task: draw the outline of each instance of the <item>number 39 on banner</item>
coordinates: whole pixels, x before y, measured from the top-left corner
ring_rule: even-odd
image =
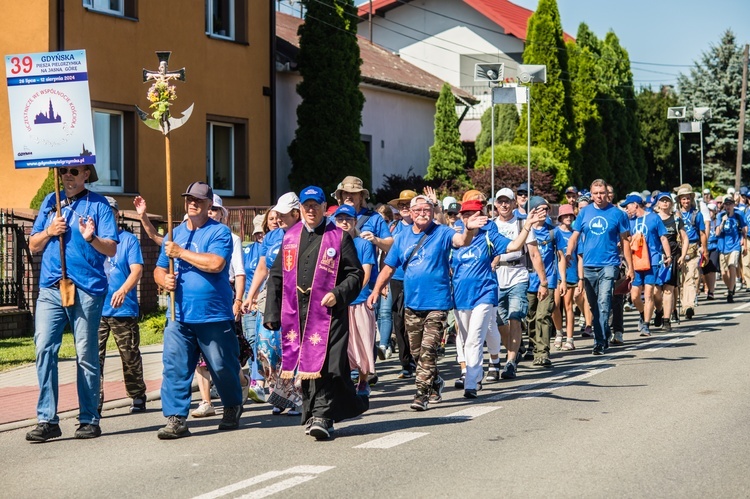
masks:
[[[31,57],[27,55],[22,57],[15,56],[10,59],[11,67],[11,74],[16,75],[22,73],[26,74],[30,72],[33,68],[33,62]]]

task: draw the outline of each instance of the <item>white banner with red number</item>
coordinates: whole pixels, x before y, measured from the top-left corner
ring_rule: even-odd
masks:
[[[5,57],[14,160],[16,168],[65,167],[96,163],[92,118],[85,50],[9,55]]]

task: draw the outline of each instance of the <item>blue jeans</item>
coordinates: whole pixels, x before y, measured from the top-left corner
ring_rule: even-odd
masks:
[[[40,390],[37,408],[37,415],[39,422],[59,423],[57,412],[58,390],[58,355],[65,325],[69,323],[73,331],[76,355],[77,389],[79,404],[79,420],[81,424],[99,424],[99,415],[98,411],[100,382],[100,372],[98,346],[98,331],[105,295],[97,296],[90,295],[76,287],[75,305],[67,308],[62,306],[59,288],[41,288],[36,305],[35,334],[36,367]]]
[[[387,347],[390,343],[393,328],[392,313],[392,307],[393,299],[389,289],[388,295],[384,297],[381,295],[375,306],[375,312],[378,330],[380,334],[380,345]]]
[[[584,268],[584,286],[586,294],[593,316],[593,324],[595,339],[595,345],[608,346],[608,340],[610,333],[609,320],[609,316],[612,304],[614,285],[620,270],[615,266],[607,266],[599,268]]]
[[[250,345],[253,352],[253,358],[257,359],[256,337],[257,337],[256,329],[257,329],[256,325],[259,315],[258,311],[252,311],[242,315],[241,323],[244,335]],[[250,371],[251,379],[253,380],[264,379],[259,373],[257,367],[257,362],[249,360],[248,365]]]
[[[507,288],[499,289],[499,300],[497,310],[497,323],[499,327],[509,323],[510,320],[520,321],[524,320],[528,312],[528,302],[527,293],[529,285],[529,281],[524,281]]]
[[[168,321],[164,333],[163,356],[163,380],[161,390],[163,416],[175,416],[188,417],[191,400],[191,385],[200,352],[202,353],[223,405],[227,407],[242,405],[242,396],[239,375],[239,345],[231,321],[221,321],[195,324]]]

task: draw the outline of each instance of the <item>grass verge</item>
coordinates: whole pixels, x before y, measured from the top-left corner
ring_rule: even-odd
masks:
[[[0,339],[0,372],[35,362],[35,349],[33,337],[23,337],[21,338],[12,338]],[[145,346],[162,342],[166,318],[164,311],[148,314],[139,322],[141,339],[140,345]],[[72,332],[63,333],[62,345],[59,352],[59,359],[75,358],[75,350]],[[107,351],[116,351],[117,347],[111,334],[107,344]]]

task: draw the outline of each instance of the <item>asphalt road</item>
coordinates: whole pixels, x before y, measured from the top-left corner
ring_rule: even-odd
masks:
[[[419,414],[407,408],[413,394],[413,380],[397,380],[395,362],[381,363],[381,381],[373,392],[370,411],[360,418],[336,425],[335,438],[322,443],[305,436],[297,418],[271,415],[269,405],[247,404],[240,431],[219,433],[215,430],[221,416],[189,421],[192,436],[178,441],[158,441],[156,431],[165,423],[157,403],[151,403],[146,414],[128,415],[126,408],[105,412],[102,438],[89,441],[73,440],[76,419],[62,421],[63,438],[33,445],[23,440],[26,429],[0,433],[0,497],[208,497],[443,497],[750,497],[750,303],[744,289],[735,304],[701,302],[697,316],[671,332],[644,339],[632,332],[625,335],[626,346],[610,349],[604,357],[591,357],[591,340],[577,340],[577,351],[553,353],[554,369],[539,371],[522,362],[517,381],[486,384],[478,399],[470,402],[451,386],[459,371],[448,355],[440,364],[448,385],[442,402]],[[626,329],[634,331],[636,313],[626,313]]]

